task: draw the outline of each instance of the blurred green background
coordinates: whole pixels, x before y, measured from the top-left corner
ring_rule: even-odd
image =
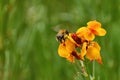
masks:
[[[75,80],[75,77],[80,77],[82,76],[77,76],[77,73],[81,71],[80,70],[76,68],[76,65],[69,62],[65,59],[58,56],[57,49],[59,44],[56,40],[55,38],[56,34],[55,30],[59,28],[63,28],[67,29],[71,32],[75,32],[80,26],[85,26],[88,21],[92,20],[96,20],[101,22],[102,23],[102,27],[106,29],[107,31],[107,35],[103,37],[96,37],[96,41],[101,45],[101,55],[103,59],[103,65],[101,65],[96,62],[95,63],[95,80],[120,80],[120,36],[119,38],[120,32],[120,0],[0,0],[0,80]],[[81,79],[76,79],[79,80],[83,80]]]

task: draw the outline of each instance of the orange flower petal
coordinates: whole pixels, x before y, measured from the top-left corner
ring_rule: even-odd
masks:
[[[70,54],[70,52],[66,50],[66,48],[65,43],[64,45],[63,43],[59,45],[58,52],[59,56],[67,58],[65,57],[68,57]]]
[[[84,42],[81,50],[80,56],[83,61],[84,59],[85,54],[86,56],[86,50],[87,44],[88,43]]]
[[[66,39],[65,43],[66,49],[67,51],[71,52],[75,50],[75,44],[71,41],[72,40]]]
[[[88,58],[90,60],[96,60],[100,63],[102,63],[102,60],[100,54],[100,47],[96,42],[95,44],[88,46],[87,53],[86,54],[86,58]]]
[[[87,23],[88,27],[88,28],[93,29],[97,29],[101,27],[101,23],[96,21],[95,19],[94,21],[90,21]]]
[[[102,28],[100,28],[95,30],[92,32],[96,35],[100,36],[104,36],[106,34],[106,30]]]
[[[87,52],[86,57],[90,60],[95,60],[101,58],[100,56],[100,52],[95,48],[91,46],[87,49]]]
[[[96,42],[92,42],[91,45],[97,49],[98,49],[99,52],[101,49],[100,45]]]
[[[77,36],[80,38],[88,32],[88,28],[84,27],[79,28],[76,32]]]
[[[84,38],[89,41],[91,41],[95,39],[95,35],[93,33],[89,33],[85,35],[84,34]]]
[[[71,61],[69,62],[74,62],[74,55],[72,55],[72,52],[75,52],[75,44],[73,42],[72,43],[70,39],[66,39],[65,42],[60,44],[58,50],[59,57],[60,56],[66,58],[67,58],[67,60]]]
[[[89,26],[87,26],[91,31],[93,34],[100,36],[104,36],[106,34],[106,30],[102,28],[101,27],[101,23],[96,21],[91,21],[86,24]]]
[[[86,27],[82,27],[78,29],[76,33],[78,37],[84,39],[84,40],[88,40],[89,41],[94,40],[95,36],[94,35],[90,30],[90,29]]]

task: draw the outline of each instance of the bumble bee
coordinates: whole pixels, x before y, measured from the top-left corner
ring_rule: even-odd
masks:
[[[61,43],[65,41],[65,39],[69,34],[70,33],[66,30],[64,29],[60,29],[62,30],[59,30],[56,36],[57,41],[59,41]]]

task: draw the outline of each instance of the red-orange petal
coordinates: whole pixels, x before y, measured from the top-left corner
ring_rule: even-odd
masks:
[[[72,62],[76,61],[74,60],[74,56],[70,55],[72,56],[68,56],[67,59],[68,61]]]
[[[97,58],[99,59],[96,59],[99,64],[102,64],[103,63],[101,57]]]
[[[80,46],[72,37],[72,35],[75,33],[70,33],[68,37],[67,38],[75,45]],[[77,36],[77,35],[76,34],[76,36]]]

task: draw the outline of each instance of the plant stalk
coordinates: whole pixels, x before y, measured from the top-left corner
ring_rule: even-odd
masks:
[[[9,61],[10,55],[8,50],[6,50],[5,53],[5,60],[4,73],[3,80],[8,80],[9,78],[8,79],[9,75]]]

